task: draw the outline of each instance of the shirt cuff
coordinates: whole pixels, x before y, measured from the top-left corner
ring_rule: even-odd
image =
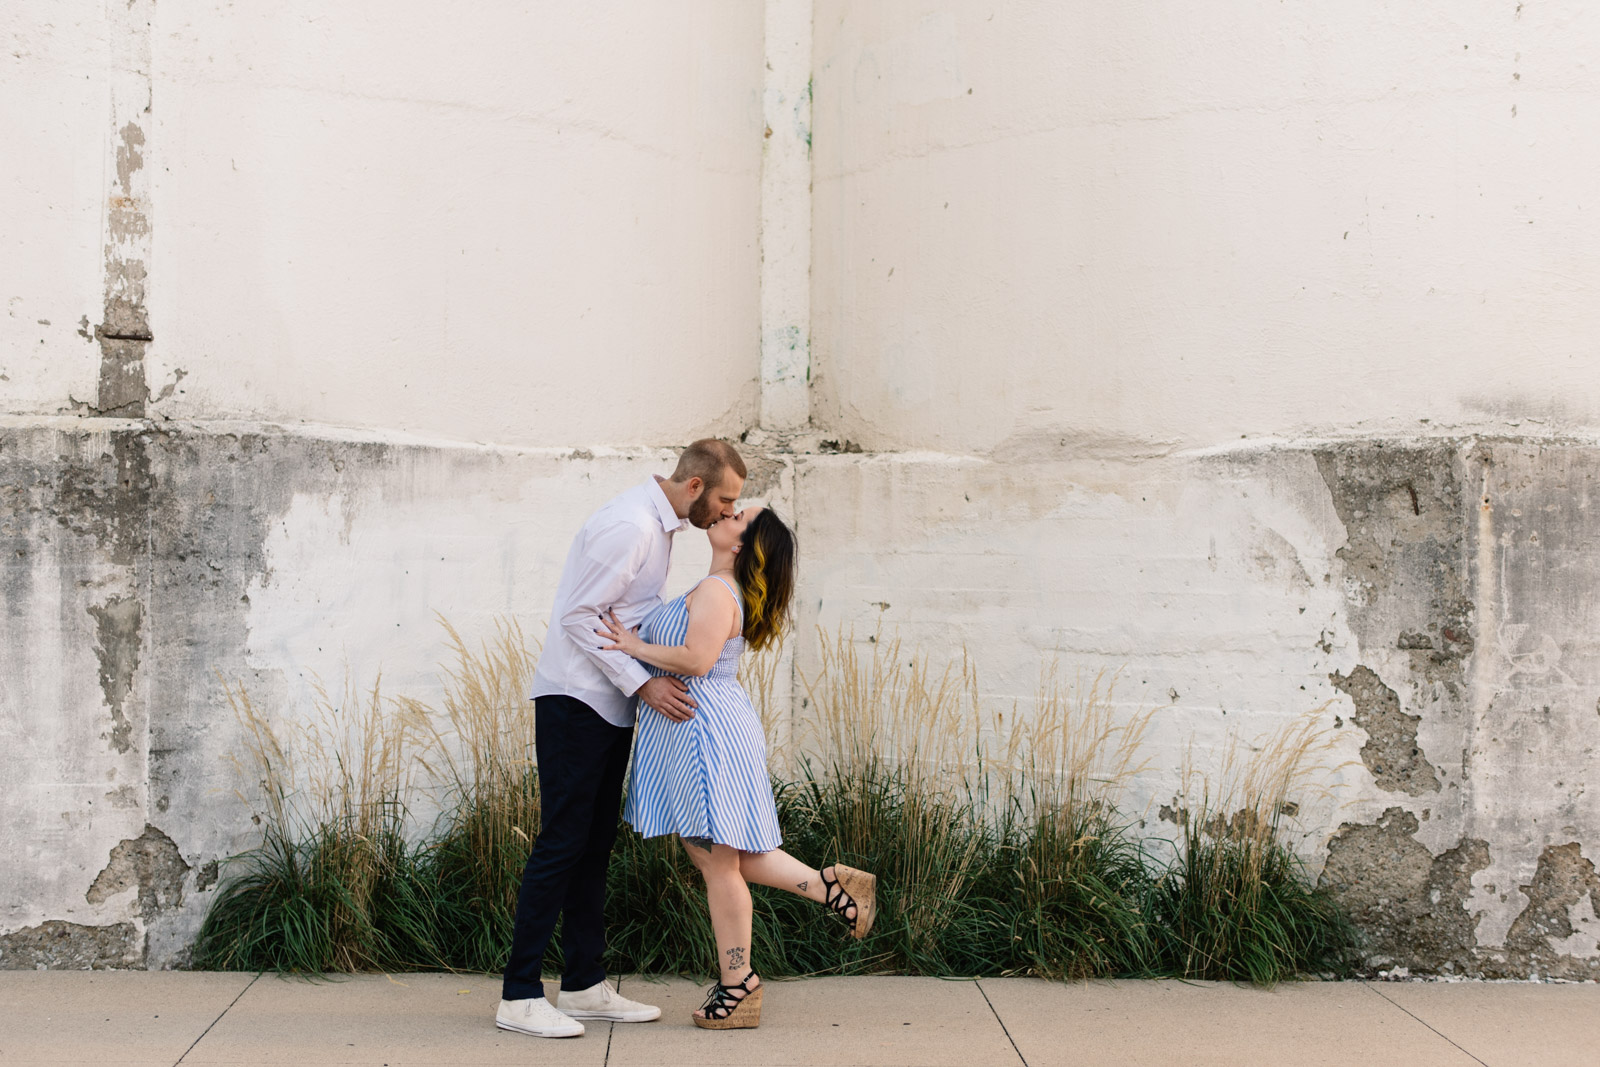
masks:
[[[650,672],[636,661],[632,661],[631,665],[619,680],[619,687],[626,696],[633,696],[651,676]]]

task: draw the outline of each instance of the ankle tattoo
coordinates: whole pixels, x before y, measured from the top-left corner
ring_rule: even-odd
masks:
[[[809,885],[809,880],[808,880],[797,883],[797,888],[802,892],[807,890]]]
[[[732,968],[738,968],[744,966],[745,960],[745,948],[737,946],[726,950],[726,953],[729,958],[729,966]]]

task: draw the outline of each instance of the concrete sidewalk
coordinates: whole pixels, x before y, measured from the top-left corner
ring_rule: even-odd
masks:
[[[718,1033],[694,1029],[687,1017],[703,998],[702,986],[683,980],[625,979],[627,994],[663,1006],[662,1021],[636,1025],[591,1023],[584,1038],[555,1041],[521,1037],[494,1029],[499,980],[480,976],[413,974],[307,981],[254,975],[172,972],[0,972],[0,1064],[161,1064],[354,1064],[402,1067],[430,1064],[716,1065],[949,1065],[953,1067],[1103,1065],[1350,1065],[1365,1064],[1590,1067],[1600,1063],[1600,985],[1437,983],[1292,983],[1268,992],[1225,984],[1127,981],[1063,984],[1027,979],[826,978],[770,984],[758,1030]]]

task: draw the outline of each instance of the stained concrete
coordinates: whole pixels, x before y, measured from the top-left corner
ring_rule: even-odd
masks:
[[[1048,451],[999,463],[982,457],[820,452],[820,443],[770,438],[745,443],[759,489],[797,523],[802,555],[794,659],[777,691],[786,730],[804,724],[807,679],[818,667],[814,627],[869,636],[881,626],[933,655],[970,651],[986,698],[1028,714],[1043,664],[1120,669],[1119,714],[1160,706],[1147,734],[1146,767],[1122,798],[1129,812],[1174,808],[1185,762],[1203,769],[1235,736],[1247,740],[1314,710],[1333,742],[1318,787],[1301,797],[1285,832],[1367,932],[1367,966],[1474,975],[1591,975],[1600,956],[1589,867],[1600,850],[1600,784],[1591,780],[1600,737],[1599,563],[1584,510],[1600,478],[1600,448],[1467,439],[1254,445],[1187,456],[1079,459]],[[537,636],[573,525],[597,503],[671,463],[671,451],[498,449],[247,424],[179,424],[92,419],[0,428],[0,719],[23,743],[0,755],[10,785],[0,799],[0,845],[23,860],[5,870],[0,937],[131,924],[136,956],[155,968],[182,965],[227,856],[253,843],[252,790],[228,765],[244,739],[226,704],[224,679],[286,723],[311,717],[315,677],[368,683],[381,672],[388,692],[436,696],[443,641],[436,611],[471,636],[507,612]],[[704,564],[704,537],[681,537],[672,581],[686,585]],[[88,948],[52,957],[64,961],[109,958]],[[1152,816],[1143,832],[1170,831]]]
[[[779,722],[803,720],[815,630],[896,633],[934,658],[971,652],[988,698],[1027,715],[1044,666],[1122,673],[1118,713],[1160,708],[1123,804],[1131,817],[1181,807],[1182,770],[1314,711],[1336,742],[1283,832],[1368,931],[1368,966],[1481,974],[1594,974],[1600,954],[1591,863],[1600,855],[1600,555],[1591,508],[1600,496],[1600,378],[1587,358],[1597,261],[1568,238],[1588,225],[1594,150],[1563,127],[1593,96],[1595,23],[1540,8],[1452,13],[1443,48],[1438,5],[1390,5],[1377,50],[1366,14],[1201,16],[1150,20],[1130,7],[847,4],[832,0],[629,7],[399,4],[383,18],[300,0],[241,11],[213,0],[131,1],[11,17],[14,108],[2,229],[20,250],[0,270],[0,625],[0,842],[0,965],[182,964],[227,856],[255,843],[254,784],[228,770],[242,743],[222,690],[236,683],[281,722],[307,719],[314,678],[436,695],[440,612],[472,639],[509,613],[537,636],[573,526],[589,507],[665,464],[666,447],[712,432],[749,444],[752,494],[770,493],[800,527],[802,582]],[[1433,164],[1443,144],[1479,190],[1441,207]]]

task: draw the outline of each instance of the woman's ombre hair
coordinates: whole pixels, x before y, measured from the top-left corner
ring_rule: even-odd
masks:
[[[760,510],[743,531],[740,550],[734,559],[734,573],[744,599],[744,638],[753,649],[761,650],[778,638],[783,630],[794,588],[797,559],[795,535],[771,507]]]

